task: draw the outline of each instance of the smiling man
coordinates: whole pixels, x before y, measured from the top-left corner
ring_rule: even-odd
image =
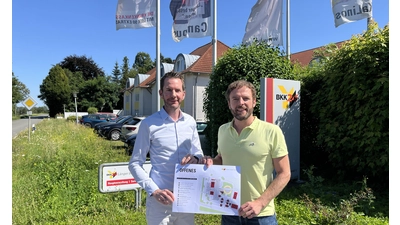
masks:
[[[208,156],[204,157],[201,161],[209,166],[214,165],[233,165],[241,167],[241,205],[239,209],[239,216],[222,215],[221,221],[222,225],[242,225],[249,224],[272,225],[277,224],[276,214],[274,202],[274,198],[280,193],[290,180],[291,174],[288,152],[284,136],[279,126],[259,119],[253,114],[254,108],[256,104],[256,90],[252,83],[244,80],[240,80],[232,83],[228,86],[225,96],[230,110],[233,116],[233,120],[220,126],[218,133],[218,145],[217,150],[218,154],[213,160]],[[272,176],[275,170],[276,176]]]
[[[180,106],[185,97],[185,88],[183,75],[175,72],[170,72],[161,77],[159,94],[164,103],[162,109],[146,118],[140,124],[131,158],[129,164],[129,169],[138,184],[147,192],[148,196],[146,199],[146,219],[148,225],[194,225],[194,214],[184,213],[172,212],[172,202],[176,199],[172,192],[175,170],[175,163],[199,163],[199,159],[203,157],[199,136],[197,130],[197,124],[193,117],[181,111]],[[150,153],[150,162],[152,166],[149,175],[143,168],[148,153]]]

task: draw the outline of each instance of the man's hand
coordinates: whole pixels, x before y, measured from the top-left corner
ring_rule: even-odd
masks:
[[[207,168],[214,164],[213,162],[213,158],[210,156],[204,156],[203,158],[199,160],[199,164],[205,164]]]
[[[250,201],[243,204],[239,209],[238,214],[244,218],[246,218],[250,219],[257,216],[261,211],[263,207],[261,202],[258,200],[253,200],[255,201]]]
[[[152,197],[153,197],[159,202],[162,204],[167,205],[172,204],[174,200],[174,196],[172,192],[171,191],[167,189],[161,190],[162,189],[158,189],[152,193]]]
[[[190,164],[195,164],[199,163],[199,158],[198,158],[195,156],[191,154],[186,154],[188,155],[184,156],[181,162],[181,165]]]

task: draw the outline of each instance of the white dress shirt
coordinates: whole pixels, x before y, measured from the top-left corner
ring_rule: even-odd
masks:
[[[141,122],[130,161],[128,166],[131,173],[139,185],[150,195],[157,189],[166,189],[173,190],[173,183],[175,171],[175,164],[180,163],[183,157],[189,153],[199,158],[203,157],[203,153],[201,147],[199,137],[196,126],[196,122],[193,117],[181,111],[179,119],[175,122],[170,117],[163,108],[161,110],[146,118]],[[150,152],[150,162],[152,166],[149,174],[143,169],[143,165],[146,161],[147,152]]]

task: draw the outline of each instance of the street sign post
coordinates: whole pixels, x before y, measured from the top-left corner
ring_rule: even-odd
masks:
[[[30,96],[29,96],[21,103],[29,110],[28,113],[28,136],[30,142],[30,121],[32,113],[32,111],[29,111],[38,103]]]

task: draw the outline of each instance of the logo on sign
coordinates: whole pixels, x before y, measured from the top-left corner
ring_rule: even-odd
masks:
[[[293,104],[295,102],[298,100],[298,96],[297,92],[292,87],[289,93],[283,85],[278,85],[278,87],[282,94],[276,94],[276,100],[280,101],[284,101],[282,102],[282,106],[285,110],[286,109],[290,108]]]

